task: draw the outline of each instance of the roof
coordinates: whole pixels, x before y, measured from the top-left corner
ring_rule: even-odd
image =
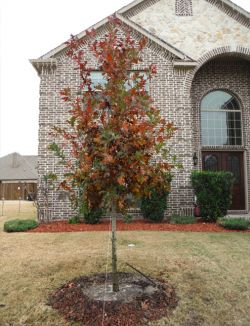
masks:
[[[136,7],[140,6],[144,3],[150,5],[150,3],[160,0],[135,0],[131,2],[131,3],[117,11],[115,14],[118,18],[122,20],[124,24],[127,24],[138,32],[147,37],[152,41],[156,43],[164,49],[172,54],[178,59],[186,61],[193,61],[190,57],[181,51],[170,44],[154,35],[148,31],[145,30],[138,25],[133,22],[128,18],[127,13]],[[221,9],[224,5],[228,8],[227,13],[233,15],[234,18],[238,19],[238,15],[244,18],[246,24],[250,23],[250,13],[229,0],[204,0],[216,6]],[[39,70],[37,65],[45,63],[52,59],[58,54],[66,49],[67,45],[64,43],[53,49],[39,58],[34,60],[30,60],[31,63],[38,72],[39,74]],[[109,19],[105,18],[104,19],[82,32],[77,35],[78,38],[82,38],[86,36],[86,31],[90,29],[97,29],[101,27],[107,23]],[[234,14],[237,13],[237,15]]]
[[[21,155],[17,153],[14,153],[10,154],[0,158],[0,181],[6,181],[37,180],[38,176],[37,169],[37,156],[27,155],[29,156],[21,156]]]

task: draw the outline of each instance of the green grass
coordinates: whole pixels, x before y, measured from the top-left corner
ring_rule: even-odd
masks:
[[[152,326],[229,326],[250,326],[250,233],[207,233],[175,232],[142,232],[118,232],[118,267],[120,271],[131,271],[126,265],[126,261],[151,277],[158,277],[172,284],[176,289],[179,300],[178,306],[170,317],[150,324]],[[75,277],[85,274],[105,272],[107,266],[110,272],[110,236],[108,232],[54,233],[41,234],[33,233],[10,233],[0,232],[0,277],[1,281],[0,292],[0,310],[0,325],[26,326],[55,326],[78,325],[74,323],[68,323],[55,311],[46,305],[48,295],[62,284]],[[0,224],[9,219],[27,217],[35,219],[35,209],[31,206],[27,206],[20,215],[15,207],[3,217],[0,217]],[[129,243],[134,243],[135,247],[128,247]],[[107,260],[107,249],[109,254]]]

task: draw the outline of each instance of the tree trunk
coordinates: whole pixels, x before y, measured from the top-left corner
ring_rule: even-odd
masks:
[[[112,278],[113,292],[117,292],[119,291],[119,287],[117,269],[117,263],[116,244],[116,211],[114,206],[112,206],[111,216],[112,218]]]

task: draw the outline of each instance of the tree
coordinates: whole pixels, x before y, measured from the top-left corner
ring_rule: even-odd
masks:
[[[67,88],[61,91],[61,95],[64,101],[70,104],[70,117],[65,128],[55,127],[55,135],[67,141],[71,155],[67,156],[60,145],[56,143],[51,144],[50,148],[60,157],[66,169],[63,180],[59,186],[70,192],[70,197],[74,208],[78,208],[83,213],[92,207],[104,207],[112,216],[112,257],[113,291],[119,291],[117,275],[116,240],[116,215],[118,211],[123,212],[129,205],[128,197],[132,194],[135,198],[150,193],[152,188],[169,190],[170,186],[167,176],[173,167],[173,163],[169,163],[169,151],[166,147],[166,143],[172,136],[175,130],[173,124],[162,118],[159,110],[153,106],[153,102],[147,90],[147,83],[156,72],[156,67],[152,65],[142,72],[133,69],[142,62],[141,54],[147,43],[145,37],[136,42],[132,37],[129,29],[121,25],[120,21],[113,17],[109,20],[109,31],[102,39],[91,42],[95,35],[95,31],[89,31],[87,39],[79,39],[73,36],[69,42],[67,55],[74,61],[81,77],[81,82],[79,86],[82,94],[74,95],[71,89]],[[86,44],[92,52],[97,60],[105,82],[94,86],[91,77],[91,71],[85,58],[83,48]]]
[[[40,181],[40,184],[37,190],[37,193],[33,195],[33,200],[36,207],[38,211],[39,219],[45,221],[49,221],[50,217],[50,208],[49,197],[51,190],[53,190],[55,185],[54,184],[57,179],[57,177],[54,173],[50,172],[49,172],[45,175],[43,175]],[[38,193],[40,193],[40,195],[43,199],[43,207],[40,206],[38,199]]]

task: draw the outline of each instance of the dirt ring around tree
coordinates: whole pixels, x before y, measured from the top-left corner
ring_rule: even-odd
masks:
[[[145,325],[150,321],[157,320],[170,315],[169,314],[177,305],[177,299],[175,291],[173,287],[167,283],[156,280],[151,281],[138,274],[126,273],[119,273],[119,292],[112,292],[112,278],[111,274],[98,274],[90,276],[83,276],[72,280],[62,286],[49,296],[48,304],[58,311],[63,315],[66,320],[71,321],[79,322],[83,325],[96,326],[128,326]]]

